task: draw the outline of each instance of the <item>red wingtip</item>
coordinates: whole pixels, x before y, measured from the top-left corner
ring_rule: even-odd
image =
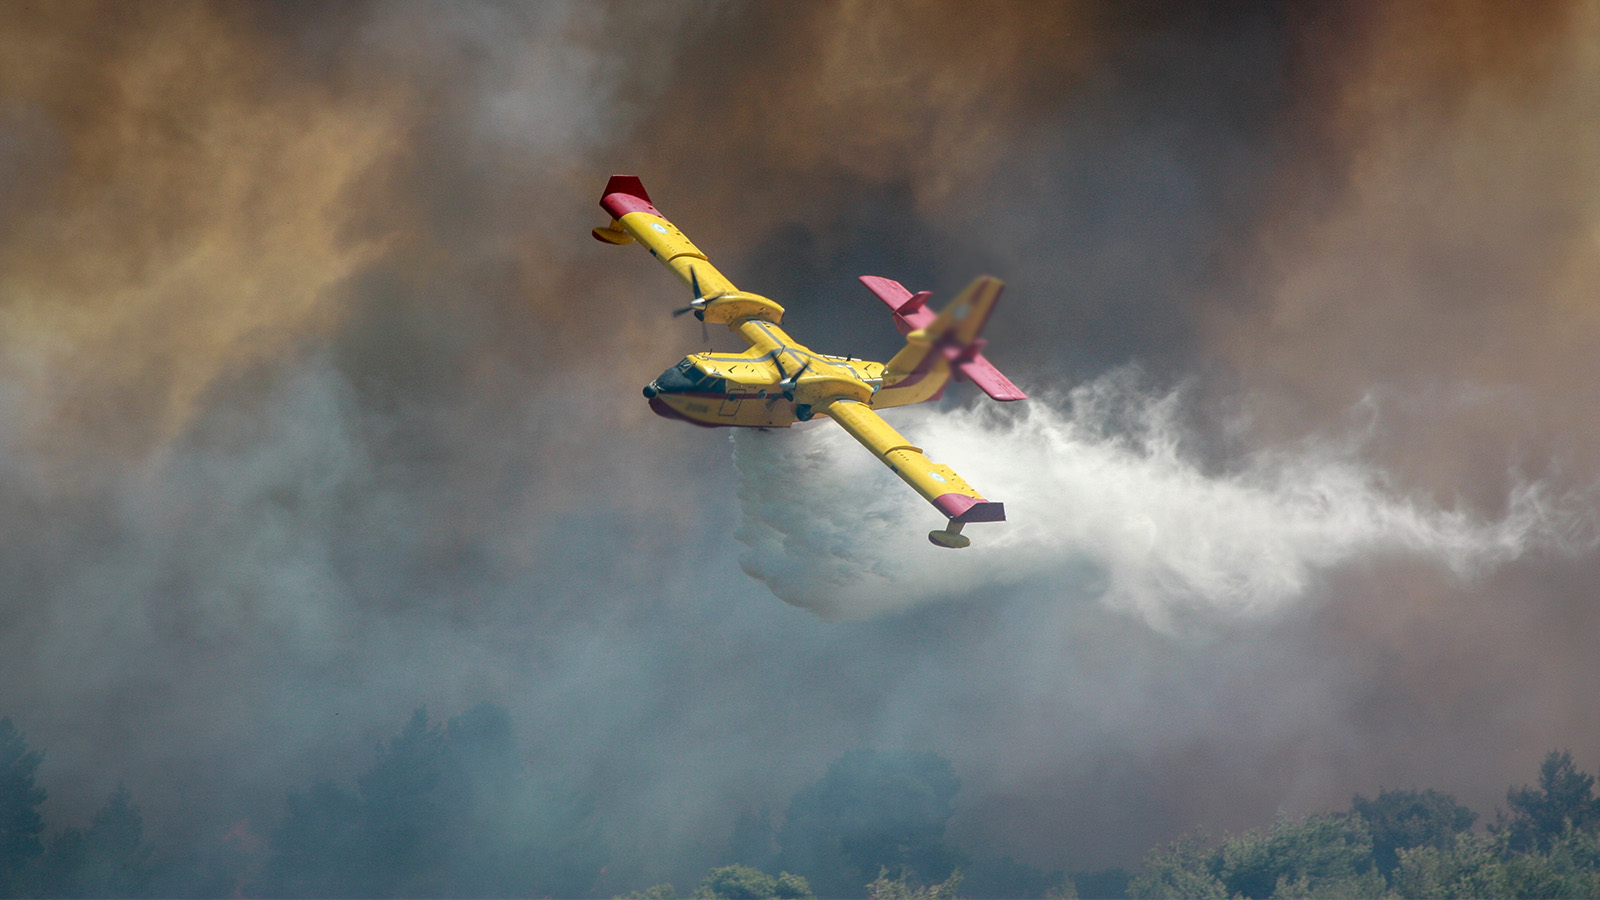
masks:
[[[934,505],[950,518],[953,523],[999,522],[1005,520],[1003,503],[957,494],[944,494],[934,499]]]
[[[608,181],[603,194],[622,193],[636,197],[648,203],[650,199],[639,177],[632,175],[612,175]]]
[[[599,205],[617,219],[630,212],[646,212],[656,216],[660,214],[653,206],[640,178],[630,175],[614,175],[608,180]]]

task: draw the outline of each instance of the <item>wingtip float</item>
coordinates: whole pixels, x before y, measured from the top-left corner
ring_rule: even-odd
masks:
[[[966,548],[971,539],[961,533],[966,524],[1005,521],[1004,504],[986,499],[948,466],[934,463],[874,411],[939,398],[952,378],[969,380],[994,399],[1008,402],[1027,397],[983,356],[981,332],[1004,286],[1000,280],[982,275],[939,313],[927,308],[930,292],[913,293],[894,279],[862,275],[861,282],[891,309],[896,327],[906,336],[906,345],[886,363],[815,353],[782,331],[783,307],[766,297],[738,290],[683,233],[656,209],[638,177],[618,175],[608,181],[599,205],[612,217],[608,226],[592,229],[595,239],[611,244],[639,243],[690,288],[694,299],[677,313],[692,313],[704,323],[725,325],[751,345],[745,353],[693,353],[643,388],[655,413],[706,427],[785,427],[820,416],[833,419],[946,517],[946,527],[929,533],[930,542],[945,548]]]

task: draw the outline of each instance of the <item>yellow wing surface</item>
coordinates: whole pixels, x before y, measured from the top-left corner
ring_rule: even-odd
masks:
[[[612,176],[607,185],[600,204],[613,217],[610,225],[591,231],[597,240],[614,244],[639,243],[691,288],[695,298],[693,305],[702,321],[713,324],[733,325],[750,321],[781,322],[783,309],[770,299],[738,290],[731,281],[711,264],[703,252],[653,206],[640,180],[634,176]],[[754,343],[760,342],[753,333],[745,336]]]
[[[949,518],[949,529],[930,533],[930,540],[943,546],[966,546],[968,540],[959,534],[963,525],[975,522],[996,522],[1005,520],[1003,503],[987,500],[950,467],[933,462],[923,454],[922,449],[913,444],[864,403],[840,399],[817,409],[842,426],[847,432],[888,466],[892,471]]]

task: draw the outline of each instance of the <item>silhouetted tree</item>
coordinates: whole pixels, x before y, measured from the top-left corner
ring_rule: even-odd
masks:
[[[451,850],[452,837],[459,833],[463,813],[459,782],[446,779],[447,747],[444,727],[431,725],[424,709],[417,710],[398,736],[380,751],[374,765],[357,779],[361,799],[367,888],[377,896],[441,896],[445,891],[443,865]]]
[[[791,801],[778,839],[784,868],[804,875],[822,896],[857,896],[886,866],[890,875],[934,884],[948,878],[960,856],[942,840],[959,784],[949,762],[933,754],[855,751],[837,760],[820,780],[797,792]]]
[[[1078,896],[1100,900],[1125,900],[1130,896],[1130,886],[1134,876],[1126,870],[1118,867],[1112,867],[1105,869],[1073,873],[1071,878]]]
[[[257,891],[280,896],[496,896],[536,894],[571,896],[587,894],[603,861],[591,832],[582,824],[582,808],[523,777],[507,713],[492,704],[482,704],[442,724],[431,724],[424,710],[417,710],[398,735],[380,749],[372,766],[358,778],[355,793],[326,782],[288,798],[288,816],[274,833]]]
[[[36,771],[42,759],[42,754],[27,747],[24,736],[8,718],[0,718],[0,895],[14,896],[26,891],[31,868],[43,851],[41,836],[45,826],[39,810],[48,793],[35,782]]]
[[[95,814],[87,831],[67,827],[51,838],[43,861],[41,884],[44,896],[75,898],[86,897],[141,897],[150,894],[154,873],[151,861],[152,851],[143,841],[142,815],[133,803],[125,786],[119,786],[118,792]]]
[[[1371,837],[1373,858],[1380,871],[1387,879],[1399,864],[1398,851],[1425,846],[1446,850],[1452,846],[1457,835],[1470,829],[1477,815],[1456,802],[1453,796],[1433,790],[1385,790],[1371,801],[1357,794],[1352,801],[1352,811],[1360,815],[1365,822]]]
[[[763,806],[756,808],[746,808],[736,819],[730,836],[728,857],[746,865],[765,870],[773,867],[778,862],[778,849],[772,809]]]
[[[303,793],[290,793],[287,798],[288,817],[272,836],[270,853],[262,874],[262,889],[275,897],[352,897],[370,893],[366,879],[368,851],[364,829],[365,816],[359,798],[329,781],[322,781]]]
[[[1510,849],[1515,851],[1548,850],[1556,839],[1568,830],[1592,832],[1600,825],[1600,801],[1593,796],[1594,777],[1576,769],[1570,751],[1551,751],[1541,764],[1538,788],[1520,787],[1510,789],[1506,797],[1513,814],[1506,826]]]

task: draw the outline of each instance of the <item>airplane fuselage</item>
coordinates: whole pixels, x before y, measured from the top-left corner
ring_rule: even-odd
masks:
[[[656,414],[708,427],[787,427],[812,418],[815,407],[837,398],[853,399],[876,409],[927,400],[941,393],[948,376],[917,379],[917,384],[903,381],[890,390],[883,390],[885,363],[817,353],[794,341],[773,322],[749,322],[739,326],[753,345],[745,353],[692,353],[646,386],[643,392]],[[930,360],[930,369],[941,362]]]

